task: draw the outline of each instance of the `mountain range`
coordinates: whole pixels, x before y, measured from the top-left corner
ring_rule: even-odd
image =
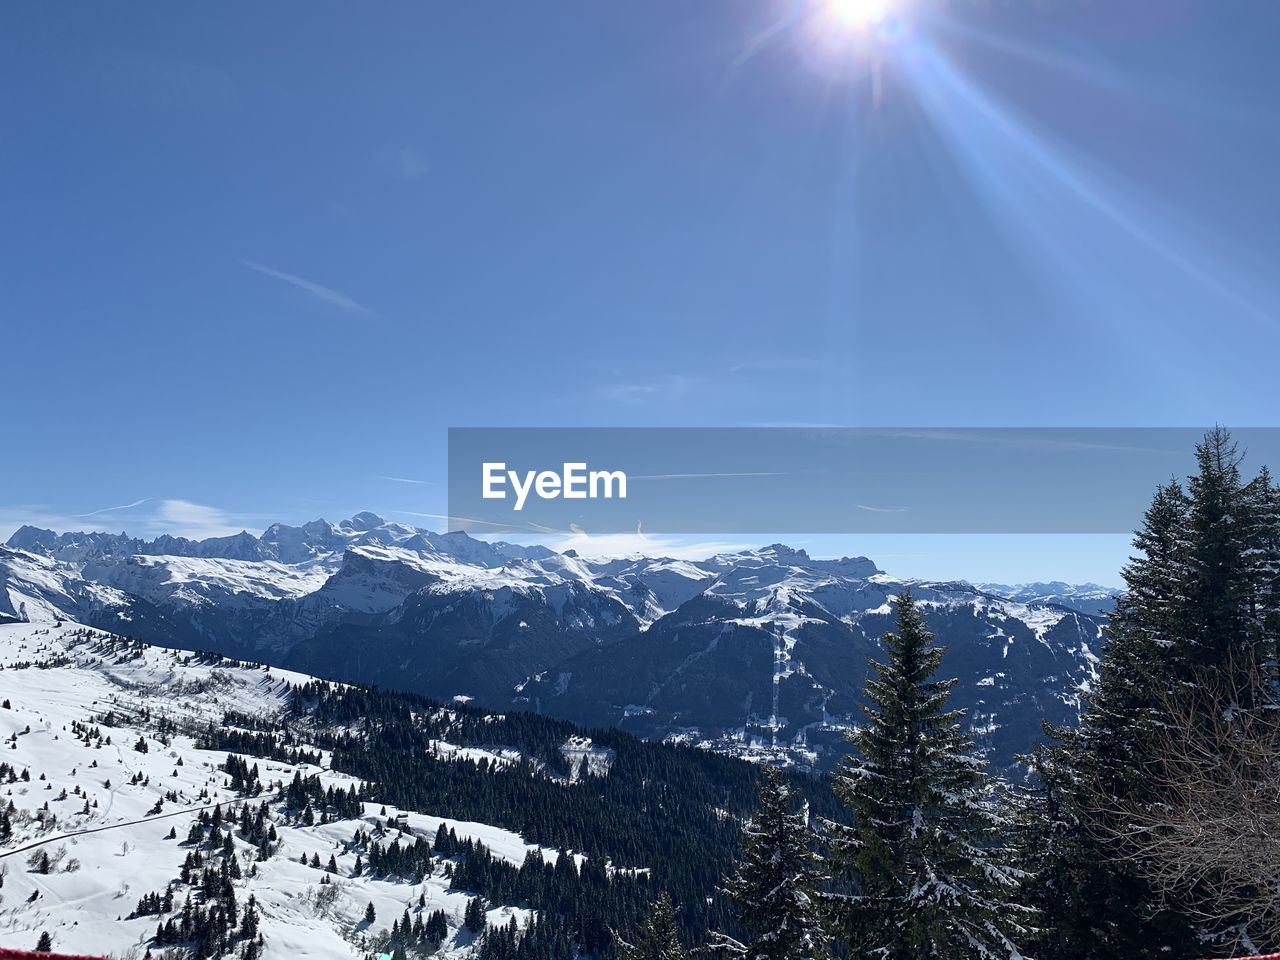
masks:
[[[198,541],[168,536],[147,541],[121,534],[63,533],[23,526],[0,549],[0,621],[70,620],[168,646],[268,662],[313,674],[477,703],[495,710],[532,710],[596,727],[615,726],[644,737],[678,741],[752,758],[824,769],[844,753],[843,733],[859,719],[860,691],[883,632],[892,626],[891,598],[909,588],[947,652],[942,672],[959,678],[953,702],[967,710],[971,730],[999,768],[1035,741],[1042,721],[1071,722],[1080,690],[1092,680],[1114,589],[1043,582],[1016,586],[902,579],[887,575],[866,557],[819,559],[781,544],[693,561],[656,557],[592,559],[543,547],[477,540],[463,533],[440,534],[361,513],[339,523],[320,521]]]

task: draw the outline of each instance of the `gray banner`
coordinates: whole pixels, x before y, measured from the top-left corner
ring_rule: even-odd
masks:
[[[1122,533],[1135,528],[1157,484],[1194,471],[1194,444],[1203,436],[1204,428],[982,428],[978,429],[862,428],[454,428],[449,431],[449,529],[480,533],[619,532],[795,534],[808,533]],[[1280,463],[1280,428],[1251,428],[1233,432],[1249,467]]]

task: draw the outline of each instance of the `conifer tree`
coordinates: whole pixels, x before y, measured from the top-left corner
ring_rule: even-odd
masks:
[[[794,810],[794,793],[775,768],[766,768],[759,790],[758,810],[743,828],[742,853],[733,876],[726,882],[725,891],[738,908],[740,922],[753,934],[745,944],[723,935],[717,946],[728,954],[748,960],[811,960],[824,954],[827,944],[815,894],[820,882],[821,858],[814,849],[815,839],[809,825],[807,809]]]
[[[837,877],[849,889],[828,893],[832,936],[849,944],[852,957],[898,960],[1018,957],[1015,939],[1025,936],[1029,909],[1011,903],[1017,874],[1004,863],[995,839],[1000,824],[990,801],[991,787],[971,740],[961,729],[962,711],[946,710],[954,680],[932,680],[945,652],[936,645],[910,592],[895,599],[897,631],[884,634],[885,662],[876,662],[866,686],[866,723],[849,736],[857,754],[846,758],[834,775],[834,791],[852,812],[853,826],[829,822],[830,854]]]
[[[1116,873],[1107,858],[1100,858],[1072,800],[1072,772],[1062,765],[1062,750],[1041,743],[1024,761],[1028,769],[1028,781],[1010,786],[1006,798],[1009,845],[1012,863],[1019,872],[1021,889],[1017,899],[1035,911],[1035,923],[1030,938],[1022,944],[1027,953],[1036,957],[1072,958],[1088,956],[1096,937],[1098,920],[1116,907],[1110,900],[1115,890]]]
[[[1229,659],[1247,651],[1255,638],[1249,620],[1256,593],[1256,559],[1251,543],[1257,532],[1253,513],[1257,502],[1242,481],[1239,468],[1241,457],[1228,432],[1220,427],[1210,431],[1196,448],[1197,473],[1190,477],[1188,487],[1191,504],[1187,519],[1184,545],[1186,577],[1180,597],[1184,614],[1183,629],[1172,638],[1176,653],[1191,667],[1224,667]],[[1245,670],[1248,665],[1241,661],[1236,665]]]
[[[475,897],[468,900],[464,913],[464,927],[473,932],[480,932],[484,930],[486,925],[486,909],[484,900],[480,897]]]
[[[690,954],[681,941],[672,903],[668,894],[664,890],[652,906],[649,916],[640,925],[634,943],[619,938],[618,960],[688,960]]]
[[[1169,723],[1168,706],[1173,698],[1191,696],[1207,681],[1245,690],[1245,699],[1272,695],[1239,679],[1260,676],[1259,665],[1275,660],[1278,619],[1276,572],[1280,567],[1280,519],[1275,488],[1266,470],[1248,484],[1241,479],[1239,454],[1227,430],[1211,430],[1195,448],[1197,470],[1185,487],[1175,481],[1159,488],[1134,539],[1135,555],[1123,571],[1127,589],[1110,618],[1097,682],[1083,700],[1081,723],[1075,731],[1057,731],[1051,751],[1062,803],[1058,814],[1076,825],[1074,845],[1042,852],[1030,872],[1033,902],[1055,899],[1078,904],[1078,939],[1068,948],[1056,943],[1052,951],[1063,957],[1127,956],[1141,958],[1196,957],[1202,949],[1187,904],[1175,904],[1151,887],[1141,858],[1128,854],[1124,834],[1130,825],[1116,811],[1162,805],[1158,778],[1149,775]],[[1049,875],[1059,879],[1055,889],[1042,886]]]
[[[1181,485],[1174,482],[1158,487],[1133,540],[1136,554],[1122,571],[1128,587],[1111,614],[1096,683],[1083,699],[1080,725],[1074,730],[1050,730],[1054,739],[1032,771],[1040,805],[1023,808],[1027,816],[1048,818],[1030,829],[1029,841],[1023,843],[1023,899],[1046,911],[1029,952],[1077,959],[1105,955],[1153,958],[1169,955],[1191,939],[1191,930],[1176,913],[1167,909],[1141,875],[1117,858],[1100,819],[1118,800],[1151,799],[1144,766],[1156,748],[1162,722],[1160,700],[1176,681],[1178,670],[1172,639],[1182,634],[1187,614],[1182,590],[1187,578],[1186,531],[1192,504]],[[1041,842],[1054,834],[1058,843]]]

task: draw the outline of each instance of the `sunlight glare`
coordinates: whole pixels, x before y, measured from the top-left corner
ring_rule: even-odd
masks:
[[[879,26],[889,16],[890,0],[828,0],[828,9],[833,20],[844,28],[867,29]]]

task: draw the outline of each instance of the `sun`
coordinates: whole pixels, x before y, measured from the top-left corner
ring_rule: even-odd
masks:
[[[879,26],[890,14],[891,0],[826,0],[827,11],[832,20],[842,28],[867,29]]]

